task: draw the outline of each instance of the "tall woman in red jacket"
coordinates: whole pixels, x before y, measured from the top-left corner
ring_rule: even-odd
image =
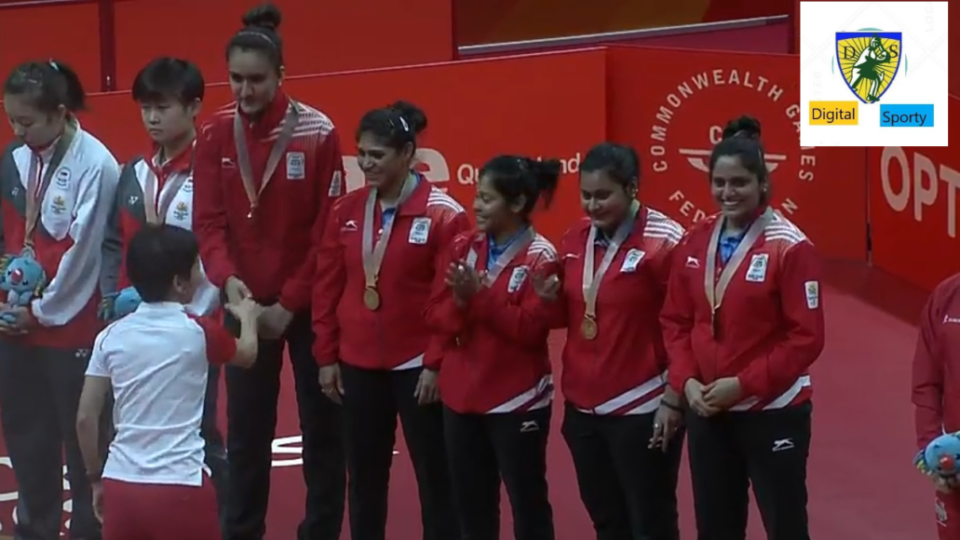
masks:
[[[230,484],[225,523],[226,540],[262,540],[268,501],[271,462],[284,344],[292,362],[303,443],[303,474],[307,489],[306,515],[298,530],[299,538],[334,540],[340,537],[344,498],[345,474],[338,407],[323,396],[317,383],[318,368],[312,356],[313,337],[309,315],[317,249],[333,201],[341,194],[343,173],[337,130],[326,114],[290,98],[279,88],[283,73],[283,48],[277,29],[281,14],[269,5],[253,10],[243,18],[245,26],[228,42],[227,55],[230,83],[237,102],[221,109],[200,131],[195,156],[193,229],[198,237],[204,268],[210,281],[224,292],[232,304],[250,296],[266,308],[260,319],[260,342],[257,361],[251,370],[226,368]],[[237,321],[228,316],[228,323],[238,333]]]
[[[2,268],[7,285],[19,286],[20,299],[4,296],[0,326],[0,421],[19,489],[17,538],[57,538],[61,529],[63,488],[62,468],[65,456],[73,503],[70,531],[71,538],[100,538],[99,525],[93,515],[91,482],[101,471],[86,471],[74,427],[86,368],[96,336],[102,326],[97,315],[98,300],[97,287],[101,264],[100,250],[119,176],[119,166],[107,147],[80,126],[75,113],[83,108],[85,97],[77,75],[61,62],[31,62],[17,67],[3,85],[3,105],[17,139],[0,156],[0,254],[32,260],[33,269],[39,264],[46,275],[36,282],[30,272],[17,273],[17,268]]]
[[[558,274],[558,259],[554,246],[531,227],[530,216],[541,196],[548,205],[562,171],[559,161],[539,161],[517,156],[497,156],[481,169],[474,206],[478,229],[459,235],[451,245],[446,273],[436,275],[434,292],[424,316],[437,333],[438,348],[427,357],[428,366],[440,370],[440,392],[444,406],[445,435],[460,526],[466,540],[496,540],[500,538],[500,479],[505,484],[512,508],[515,540],[554,540],[554,528],[546,481],[546,448],[550,426],[553,386],[547,342],[550,322],[549,314],[533,285]]]
[[[744,538],[747,524],[748,486],[752,485],[768,537],[777,540],[808,540],[806,466],[811,434],[810,367],[823,350],[824,335],[819,258],[812,244],[796,226],[769,207],[770,184],[756,120],[743,118],[730,124],[710,157],[710,186],[721,212],[696,224],[676,252],[667,298],[661,319],[670,360],[669,385],[685,395],[693,414],[688,415],[689,449],[698,532],[701,540]]]
[[[417,135],[426,125],[425,114],[407,103],[366,112],[357,131],[358,162],[366,177],[366,185],[336,201],[318,256],[313,304],[316,358],[320,366],[320,381],[327,396],[343,404],[349,486],[350,537],[356,540],[381,540],[385,537],[388,486],[398,415],[417,477],[425,540],[456,540],[460,536],[451,500],[442,426],[442,409],[437,400],[437,371],[424,365],[431,334],[423,316],[435,276],[446,271],[445,253],[454,237],[470,227],[466,212],[454,199],[412,170]]]
[[[682,446],[681,401],[666,385],[667,362],[657,318],[663,300],[672,251],[683,235],[683,228],[667,216],[636,201],[640,161],[632,148],[604,142],[590,150],[581,162],[580,193],[585,216],[568,230],[561,243],[562,285],[553,304],[559,324],[568,328],[563,355],[562,389],[566,402],[562,431],[574,461],[581,498],[594,524],[597,540],[677,540],[679,534],[675,492]]]
[[[960,358],[960,302],[960,274],[948,278],[936,287],[926,305],[920,321],[920,328],[913,365],[913,402],[915,406],[915,423],[918,451],[922,452],[931,441],[945,432],[952,433],[960,431],[960,380],[958,376],[957,363]],[[937,492],[935,512],[940,540],[960,540],[960,478],[949,482],[935,477]]]

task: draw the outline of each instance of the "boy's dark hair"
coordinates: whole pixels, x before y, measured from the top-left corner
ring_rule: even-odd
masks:
[[[385,145],[399,152],[403,150],[408,144],[412,145],[412,151],[415,152],[417,147],[417,137],[427,128],[427,118],[424,112],[415,105],[404,101],[398,101],[386,107],[370,110],[362,117],[356,133],[357,141],[364,134],[371,134]]]
[[[197,101],[203,101],[205,90],[205,81],[198,67],[190,61],[168,57],[160,57],[147,64],[137,75],[134,81],[131,94],[134,100],[141,103],[154,103],[170,99],[175,99],[185,106]]]
[[[144,302],[161,302],[169,299],[174,279],[178,277],[188,281],[199,256],[198,243],[193,233],[185,229],[165,224],[144,226],[133,236],[127,249],[126,260],[126,268],[129,280],[138,292]]]
[[[542,161],[520,156],[500,155],[487,162],[480,171],[480,178],[488,178],[497,192],[504,198],[508,205],[515,204],[522,196],[525,202],[520,214],[522,219],[528,221],[539,199],[543,199],[544,207],[548,207],[556,190],[562,170],[562,163],[556,159]]]
[[[580,171],[588,173],[601,171],[606,173],[610,179],[625,188],[632,184],[638,184],[640,173],[640,160],[635,150],[629,146],[608,142],[604,142],[596,145],[588,151],[581,164]]]
[[[39,111],[49,114],[55,113],[61,105],[72,114],[85,109],[86,95],[78,75],[68,66],[60,61],[52,59],[46,62],[27,62],[15,68],[5,81],[3,91],[5,95],[28,96]]]
[[[256,51],[264,54],[278,73],[284,64],[283,45],[278,29],[282,21],[282,15],[279,9],[271,3],[267,2],[248,11],[241,19],[244,27],[231,38],[226,49],[227,60],[235,48],[244,51]]]

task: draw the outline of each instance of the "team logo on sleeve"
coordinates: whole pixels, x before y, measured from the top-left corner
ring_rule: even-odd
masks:
[[[819,308],[820,296],[819,284],[818,281],[809,281],[805,283],[805,290],[806,302],[809,309],[813,310]]]
[[[306,166],[305,161],[305,154],[302,152],[288,152],[286,155],[286,164],[287,180],[303,180],[306,174],[305,173]]]

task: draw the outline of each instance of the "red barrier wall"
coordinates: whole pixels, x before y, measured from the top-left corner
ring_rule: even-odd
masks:
[[[960,219],[957,206],[960,199],[960,156],[954,147],[914,148],[888,147],[869,149],[869,203],[874,265],[923,288],[931,289],[941,280],[960,271]],[[960,97],[951,96],[949,119],[951,125],[960,126]]]
[[[284,19],[280,29],[285,45],[287,75],[299,75],[446,61],[454,59],[452,0],[367,0],[359,2],[303,0],[273,0],[283,12]],[[259,3],[255,0],[130,0],[116,5],[117,57],[119,88],[128,88],[138,70],[159,53],[156,32],[144,31],[145,20],[153,28],[166,30],[169,40],[162,46],[163,54],[188,58],[196,62],[210,81],[225,81],[224,47],[229,39],[241,26],[240,19],[246,9]]]
[[[707,163],[710,149],[719,139],[724,124],[739,113],[754,116],[761,122],[776,205],[805,231],[828,257],[866,260],[865,152],[861,149],[801,148],[797,129],[802,115],[799,105],[798,56],[792,56],[626,47],[612,47],[608,55],[608,136],[613,140],[635,145],[644,160],[641,196],[689,223],[716,210],[709,193]],[[655,77],[639,67],[657,65]]]
[[[101,87],[100,45],[99,32],[99,9],[94,1],[67,5],[44,5],[29,7],[7,8],[0,2],[0,78],[4,78],[20,63],[30,60],[44,60],[55,57],[67,62],[78,72],[85,87],[91,91],[98,91]]]
[[[743,0],[675,0],[668,2],[625,0],[457,0],[455,12],[458,45],[469,45],[516,41],[690,24],[786,14],[790,12],[793,0],[769,0],[762,2]]]
[[[363,2],[300,0],[273,0],[283,12],[283,22],[280,29],[285,45],[287,75],[299,75],[448,61],[455,57],[452,0],[367,0]],[[228,40],[241,26],[240,18],[247,9],[258,4],[260,0],[108,0],[113,6],[115,17],[116,89],[129,88],[135,75],[144,64],[161,54],[187,58],[197,63],[210,82],[227,81],[223,51]],[[55,56],[69,63],[81,74],[86,87],[92,91],[101,90],[100,15],[97,1],[8,8],[0,1],[0,74],[5,75],[16,63]]]

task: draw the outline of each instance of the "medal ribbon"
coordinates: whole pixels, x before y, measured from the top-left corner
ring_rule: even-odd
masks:
[[[492,268],[485,275],[484,285],[490,287],[495,283],[499,276],[503,271],[521,251],[525,249],[531,244],[535,237],[535,233],[532,226],[528,228],[515,239],[493,264]],[[465,261],[469,267],[476,268],[476,264],[478,259],[478,255],[472,245],[471,246]]]
[[[640,207],[639,202],[633,201],[631,205],[627,219],[620,224],[609,244],[598,268],[594,272],[597,228],[592,225],[586,242],[583,271],[582,288],[585,305],[585,319],[596,320],[596,306],[600,285],[604,276],[623,243],[633,230]]]
[[[712,232],[705,263],[704,286],[708,302],[711,308],[712,319],[720,307],[727,287],[748,253],[773,218],[773,209],[767,208],[761,216],[756,219],[747,231],[744,237],[728,262],[723,268],[718,279],[717,274],[717,254],[720,236],[726,222],[725,218],[718,219]]]
[[[242,118],[239,110],[235,112],[233,128],[238,160],[238,165],[243,185],[250,204],[250,210],[247,217],[251,218],[257,206],[259,197],[270,182],[284,152],[292,139],[294,131],[299,122],[299,113],[296,102],[291,101],[283,121],[281,131],[270,152],[259,189],[254,185],[252,167]]]
[[[57,142],[49,164],[43,172],[42,177],[43,164],[41,156],[35,153],[31,159],[31,163],[28,173],[28,183],[26,197],[26,217],[24,239],[24,249],[33,249],[33,235],[38,223],[44,198],[54,174],[59,167],[75,137],[78,126],[75,120],[70,119],[67,123],[64,133]]]
[[[370,190],[365,206],[362,234],[362,258],[365,277],[365,286],[369,289],[375,289],[386,249],[394,226],[399,216],[395,215],[383,228],[379,238],[374,242],[374,222],[377,200],[377,191],[375,188]],[[402,204],[406,201],[413,192],[417,184],[417,176],[411,173],[404,181],[396,207],[397,213]]]
[[[148,172],[144,184],[144,207],[147,222],[151,224],[162,224],[165,220],[170,206],[173,200],[188,178],[189,174],[178,174],[178,170],[165,172],[163,167],[157,167],[151,159],[147,163]],[[167,185],[166,181],[168,176],[174,176],[173,182]],[[159,188],[161,194],[157,201],[156,192]]]

